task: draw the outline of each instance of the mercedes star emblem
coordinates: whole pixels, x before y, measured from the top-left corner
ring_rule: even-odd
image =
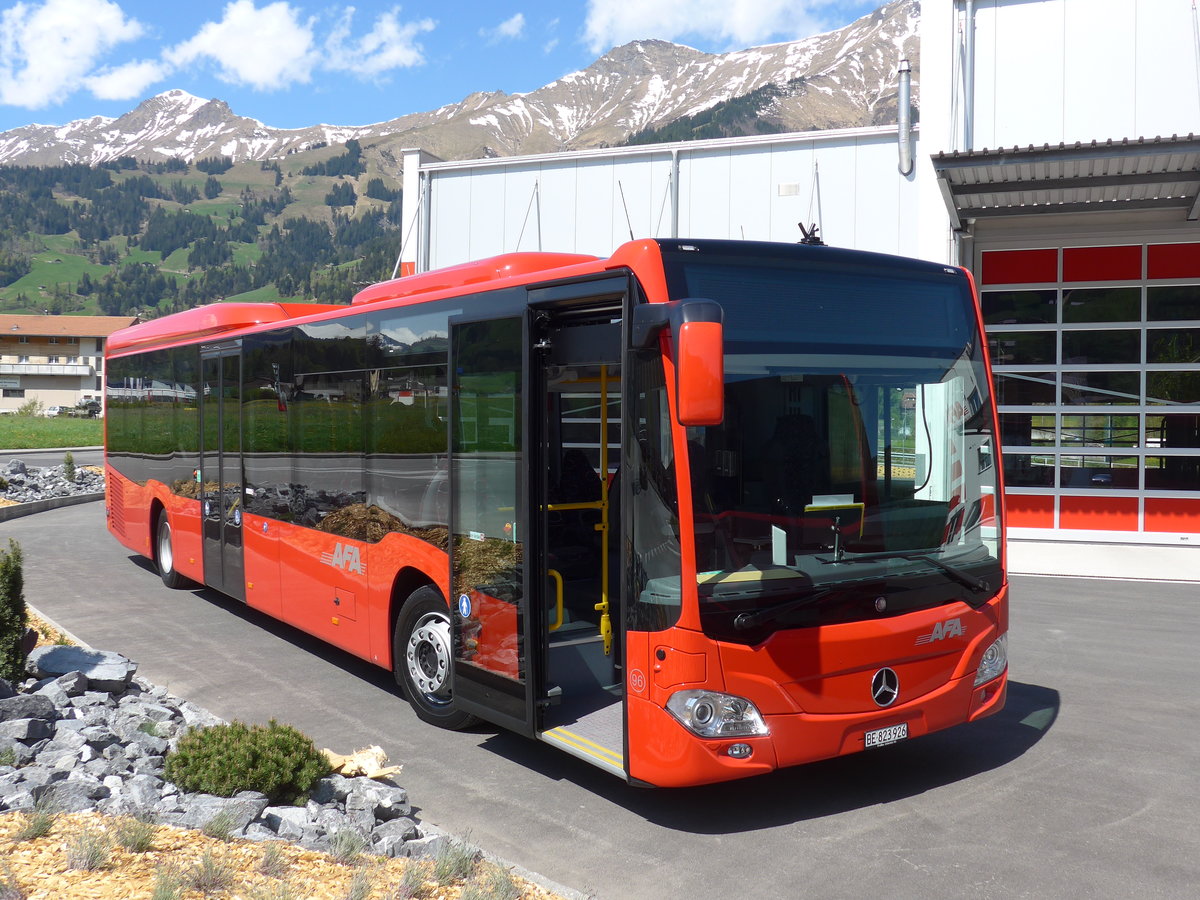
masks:
[[[893,669],[884,667],[876,672],[872,680],[871,692],[875,703],[881,707],[888,707],[897,699],[899,684],[898,677]]]

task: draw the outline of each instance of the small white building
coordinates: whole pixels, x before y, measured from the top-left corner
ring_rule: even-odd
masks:
[[[405,271],[421,271],[509,251],[545,249],[606,255],[631,236],[798,240],[798,223],[817,223],[827,243],[964,265],[977,277],[993,353],[1004,445],[1011,560],[1014,571],[1200,579],[1200,273],[1200,16],[1192,0],[931,0],[922,5],[919,125],[906,137],[895,126],[457,162],[440,162],[417,150],[405,156]]]

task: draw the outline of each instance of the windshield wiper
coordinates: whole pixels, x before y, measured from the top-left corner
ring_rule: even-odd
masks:
[[[733,620],[733,627],[738,630],[748,630],[789,612],[818,602],[839,588],[828,587],[817,590],[810,595],[785,601],[777,605],[752,612],[738,614]]]
[[[839,559],[820,559],[821,562],[840,564],[891,559],[900,559],[925,562],[942,571],[953,580],[975,593],[980,594],[990,592],[990,587],[987,582],[975,577],[964,570],[950,565],[929,555],[934,551],[920,550],[898,551],[860,554],[852,557],[843,557]]]

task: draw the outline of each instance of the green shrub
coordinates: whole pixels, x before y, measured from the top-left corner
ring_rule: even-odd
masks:
[[[315,782],[332,771],[328,759],[317,750],[311,739],[290,726],[272,721],[266,726],[235,722],[189,732],[180,739],[176,748],[165,760],[165,777],[183,790],[231,797],[243,790],[258,791],[266,795],[276,804],[294,803],[304,798]]]
[[[44,404],[36,398],[32,398],[19,406],[15,415],[21,416],[30,417],[40,416],[44,408]]]
[[[0,677],[14,682],[23,679],[25,658],[22,643],[28,624],[28,616],[23,591],[23,558],[20,545],[10,538],[8,552],[0,550]]]
[[[76,468],[72,452],[68,451],[64,454],[63,464],[64,476],[68,482],[74,483],[76,479]]]

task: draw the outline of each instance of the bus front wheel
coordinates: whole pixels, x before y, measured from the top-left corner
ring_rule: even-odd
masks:
[[[177,589],[188,586],[191,582],[176,570],[173,563],[174,558],[171,531],[168,516],[165,509],[160,509],[158,514],[155,531],[155,562],[162,581],[168,588]]]
[[[452,645],[451,626],[448,608],[439,591],[430,585],[413,592],[406,601],[397,620],[393,646],[393,663],[394,675],[418,717],[425,721],[443,728],[457,730],[476,723],[476,717],[455,709],[451,691]]]

